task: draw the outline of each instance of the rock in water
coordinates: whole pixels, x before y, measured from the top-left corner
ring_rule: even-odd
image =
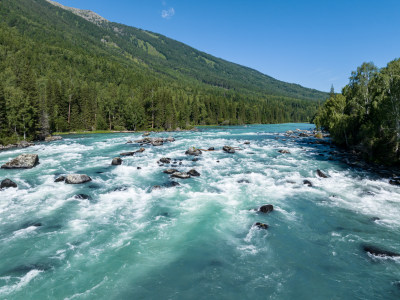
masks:
[[[251,143],[249,141],[245,141],[244,143],[245,145],[249,145]]]
[[[92,179],[88,176],[84,174],[70,174],[66,176],[65,182],[68,184],[80,184],[91,181]]]
[[[65,181],[66,177],[65,179],[65,176],[60,176],[56,178],[54,182],[61,182]]]
[[[400,257],[400,253],[396,253],[394,252],[381,249],[378,248],[374,246],[364,245],[363,248],[364,251],[369,253],[372,255],[380,257]]]
[[[176,172],[172,174],[171,177],[179,178],[182,179],[186,179],[190,178],[190,175],[188,173],[184,172]]]
[[[165,140],[169,142],[174,142],[175,140],[175,138],[171,137],[169,137]]]
[[[171,158],[164,157],[159,160],[160,163],[169,164],[171,163]]]
[[[194,148],[196,147],[191,147],[184,153],[187,155],[189,155],[198,156],[202,154],[202,151],[198,149]]]
[[[35,167],[39,162],[39,158],[37,154],[22,154],[17,157],[13,159],[5,164],[1,166],[1,168],[8,169],[26,169]]]
[[[17,188],[17,184],[11,180],[7,178],[2,181],[1,180],[0,189],[9,188]]]
[[[56,141],[64,139],[60,136],[47,136],[45,139],[46,142]]]
[[[263,213],[268,213],[273,211],[273,205],[267,204],[269,205],[264,205],[259,208],[259,211]]]
[[[122,163],[122,159],[119,157],[115,157],[117,158],[113,158],[111,165],[121,165]]]
[[[258,222],[253,225],[254,226],[260,229],[268,229],[269,226],[268,225],[263,223]]]
[[[163,173],[167,174],[171,174],[179,172],[177,169],[166,169],[168,170],[164,170]]]
[[[307,180],[303,180],[303,184],[308,185],[310,187],[312,187],[313,186],[311,182],[312,181]]]
[[[328,176],[322,172],[322,171],[318,169],[317,171],[316,171],[318,176],[322,178],[328,178]]]
[[[224,149],[222,150],[228,153],[232,153],[231,154],[235,153],[235,149],[233,147],[229,146],[225,146],[221,149]]]
[[[214,151],[216,149],[214,147],[210,147],[209,146],[208,151]]]
[[[284,150],[279,150],[278,152],[282,154],[290,154],[290,151],[286,150],[282,149]]]
[[[190,176],[200,176],[200,173],[194,169],[191,169],[191,170],[187,172]]]

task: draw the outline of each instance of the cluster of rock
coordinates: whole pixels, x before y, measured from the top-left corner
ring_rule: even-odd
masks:
[[[261,213],[269,213],[273,211],[273,205],[269,204],[267,204],[260,207],[259,207],[257,211]],[[253,224],[253,227],[255,227],[259,229],[268,229],[269,227],[269,225],[260,222],[256,222],[257,223]]]
[[[0,145],[0,151],[4,150],[8,150],[16,148],[25,148],[36,145],[33,143],[31,143],[26,141],[22,141],[16,144],[11,144],[3,146],[4,145]]]
[[[120,153],[120,156],[132,156],[138,153],[141,153],[145,151],[145,148],[141,148],[135,151]]]
[[[142,145],[149,144],[153,146],[161,146],[165,143],[169,142],[173,142],[176,140],[172,137],[169,137],[165,139],[161,138],[155,138],[145,137],[145,138],[133,141],[136,143],[138,143]]]
[[[187,179],[191,177],[197,177],[201,175],[199,172],[194,169],[192,169],[187,172],[180,172],[179,170],[175,169],[166,169],[168,170],[164,170],[163,173],[171,175],[171,177],[176,178],[183,179]]]

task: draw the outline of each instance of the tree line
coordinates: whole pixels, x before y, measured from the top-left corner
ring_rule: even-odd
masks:
[[[362,152],[367,160],[388,164],[398,164],[400,160],[400,58],[388,63],[386,67],[379,69],[372,63],[364,63],[351,73],[349,84],[344,87],[341,94],[336,94],[332,91],[330,97],[318,111],[314,120],[316,126],[328,130],[336,143]]]

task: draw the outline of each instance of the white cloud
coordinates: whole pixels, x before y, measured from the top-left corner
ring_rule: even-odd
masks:
[[[162,13],[161,14],[162,18],[167,19],[169,19],[175,15],[175,11],[174,8],[170,8],[166,10],[162,10]]]

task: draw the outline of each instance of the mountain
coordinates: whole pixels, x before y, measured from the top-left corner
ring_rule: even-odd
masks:
[[[0,4],[0,109],[4,108],[7,112],[0,115],[1,136],[35,136],[57,130],[130,129],[170,129],[202,124],[233,124],[308,121],[315,112],[318,100],[328,98],[326,93],[277,80],[252,69],[217,58],[159,34],[109,21],[91,11],[65,7],[53,1],[39,0],[2,0]]]

